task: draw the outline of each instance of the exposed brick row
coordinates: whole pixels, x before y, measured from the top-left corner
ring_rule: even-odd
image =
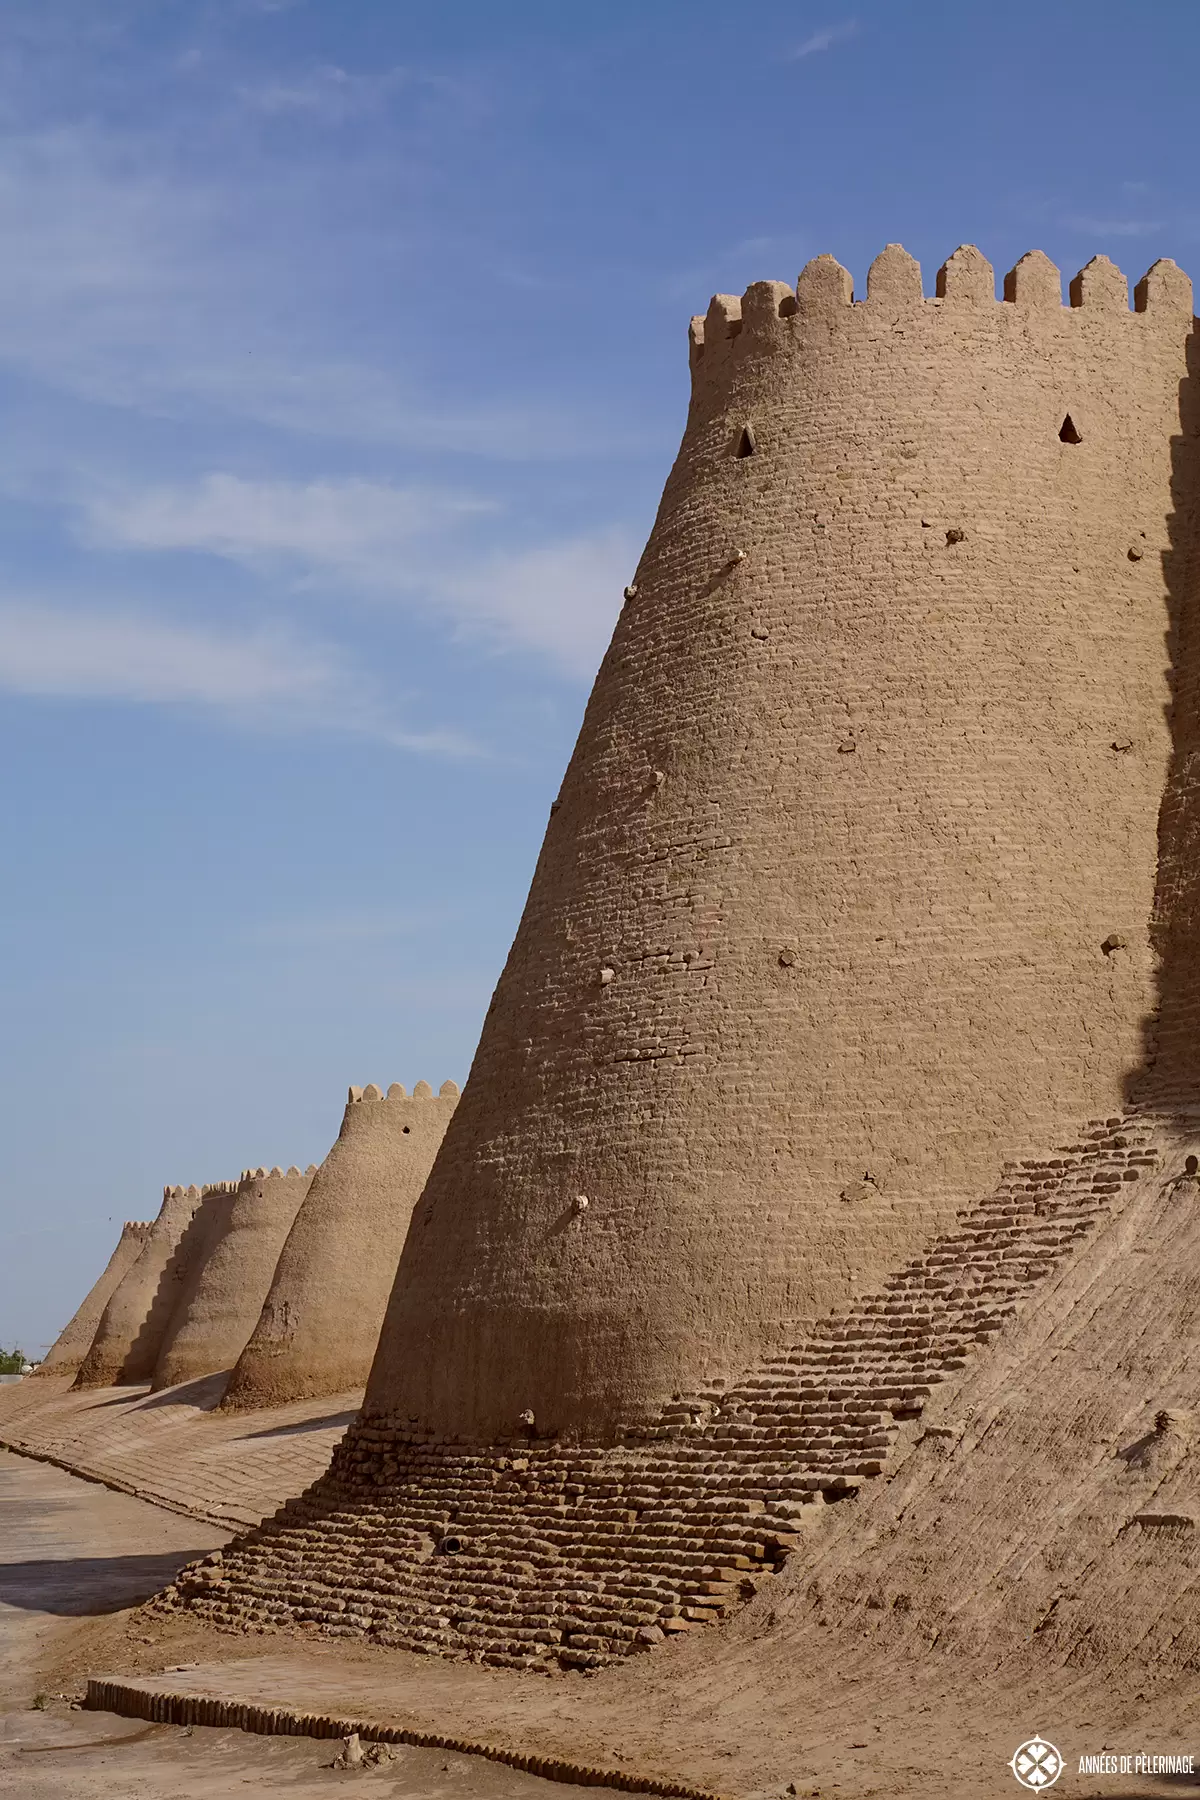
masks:
[[[370,1416],[350,1429],[321,1480],[256,1530],[183,1573],[158,1604],[190,1607],[216,1620],[259,1629],[297,1626],[476,1661],[534,1669],[591,1668],[722,1617],[782,1566],[807,1509],[845,1499],[882,1472],[903,1420],[918,1416],[935,1385],[955,1375],[1160,1160],[1151,1143],[1160,1120],[1134,1115],[1095,1122],[1051,1158],[1010,1168],[992,1198],[960,1217],[955,1228],[847,1311],[814,1323],[793,1347],[765,1361],[735,1385],[676,1395],[652,1427],[628,1430],[614,1447],[580,1448],[553,1441],[511,1439],[482,1448],[413,1434],[397,1420]]]

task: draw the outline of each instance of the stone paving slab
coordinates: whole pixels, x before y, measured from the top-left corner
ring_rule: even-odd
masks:
[[[221,1374],[151,1395],[147,1386],[71,1391],[69,1377],[39,1377],[0,1390],[0,1447],[40,1459],[156,1505],[230,1529],[254,1526],[321,1475],[362,1398],[359,1392],[294,1403],[285,1407],[226,1415],[216,1410],[227,1375]]]

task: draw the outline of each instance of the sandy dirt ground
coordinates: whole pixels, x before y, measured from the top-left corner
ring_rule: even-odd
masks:
[[[311,1739],[267,1738],[230,1730],[152,1725],[74,1707],[97,1646],[162,1669],[164,1661],[130,1607],[160,1587],[185,1560],[224,1541],[221,1532],[40,1464],[0,1451],[0,1794],[15,1800],[227,1800],[239,1794],[311,1800],[346,1791],[386,1797],[415,1794],[431,1800],[550,1800],[570,1790],[475,1758],[401,1746],[385,1766],[352,1773],[331,1767],[339,1745]]]

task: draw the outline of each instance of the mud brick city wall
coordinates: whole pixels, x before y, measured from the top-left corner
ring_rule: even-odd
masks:
[[[472,1071],[410,1229],[368,1394],[366,1415],[417,1420],[422,1431],[488,1441],[528,1413],[536,1430],[596,1442],[657,1415],[671,1393],[734,1377],[928,1241],[958,1208],[991,1192],[1006,1158],[1045,1154],[1087,1118],[1119,1113],[1154,1047],[1165,897],[1155,906],[1160,801],[1174,756],[1168,668],[1186,580],[1180,497],[1181,398],[1192,326],[1191,286],[1173,265],[1157,263],[1136,291],[1101,257],[1070,284],[1037,252],[1020,260],[997,299],[992,270],[976,250],[957,251],[926,298],[913,259],[889,246],[871,268],[865,301],[853,304],[849,275],[828,257],[808,265],[795,289],[761,281],[693,325],[693,398],[683,443],[591,700]]]
[[[257,1321],[236,1363],[222,1403],[228,1410],[243,1410],[363,1387],[370,1369],[393,1278],[412,1213],[458,1099],[458,1086],[446,1080],[436,1096],[428,1082],[419,1081],[410,1097],[399,1082],[384,1092],[375,1084],[351,1088],[338,1139],[312,1181],[284,1243]]]

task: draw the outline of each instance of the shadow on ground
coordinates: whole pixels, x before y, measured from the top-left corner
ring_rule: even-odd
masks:
[[[156,1554],[31,1560],[0,1564],[0,1605],[61,1616],[82,1617],[117,1611],[142,1602],[168,1584],[184,1564],[207,1552],[202,1548]]]
[[[163,1407],[182,1404],[193,1406],[203,1411],[211,1411],[219,1404],[232,1370],[229,1368],[185,1382],[149,1395],[137,1410],[148,1411]]]
[[[278,1426],[244,1434],[245,1439],[277,1438],[340,1427],[348,1427],[359,1415],[357,1408],[296,1423]]]

